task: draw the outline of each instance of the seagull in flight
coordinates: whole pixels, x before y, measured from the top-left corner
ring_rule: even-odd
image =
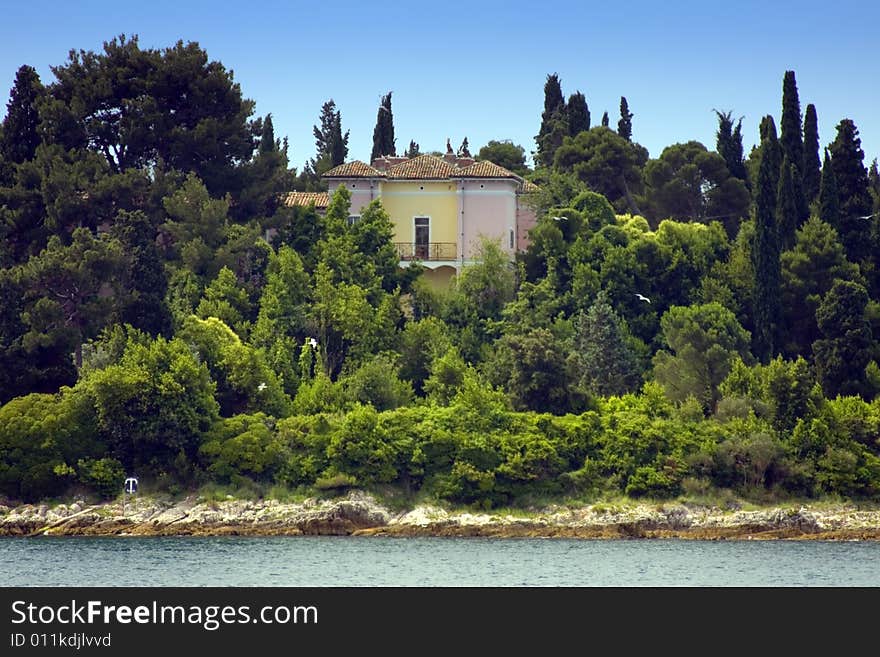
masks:
[[[639,293],[635,293],[635,296],[640,300],[649,303],[651,303],[650,299],[647,297]]]
[[[313,349],[317,347],[317,340],[314,338],[309,338],[309,343],[311,347]]]
[[[258,385],[257,389],[260,391],[264,391],[267,386],[268,385],[264,382],[262,382]]]

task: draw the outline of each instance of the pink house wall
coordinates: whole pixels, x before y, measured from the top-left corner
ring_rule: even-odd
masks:
[[[516,246],[516,238],[512,249],[510,242],[510,231],[516,231],[516,184],[513,180],[467,179],[460,182],[461,197],[460,201],[463,212],[463,238],[465,259],[472,259],[475,255],[480,243],[481,236],[486,236],[496,240],[504,251],[512,256]]]
[[[328,187],[329,193],[332,201],[333,194],[339,186],[346,186],[351,195],[351,206],[350,213],[353,215],[359,215],[366,206],[375,198],[379,196],[378,183],[374,183],[375,187],[372,190],[370,180],[366,179],[348,180],[330,181]]]

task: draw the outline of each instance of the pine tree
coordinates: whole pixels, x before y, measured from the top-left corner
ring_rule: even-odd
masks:
[[[798,172],[789,159],[785,154],[779,180],[776,205],[776,218],[779,234],[780,250],[788,250],[794,246],[796,230],[800,224],[795,194],[794,179],[798,176]]]
[[[631,141],[632,133],[632,118],[634,115],[630,112],[626,98],[622,96],[620,100],[620,118],[618,122],[618,134],[628,141]]]
[[[35,68],[25,65],[18,69],[7,106],[7,113],[0,132],[0,156],[9,163],[21,163],[33,159],[37,147],[41,141],[37,130],[40,120],[37,108],[38,101],[46,93]]]
[[[262,128],[261,137],[259,147],[259,152],[264,153],[274,152],[278,150],[278,145],[275,139],[271,112],[269,113],[264,120]]]
[[[583,131],[589,130],[591,119],[589,109],[584,95],[579,91],[569,97],[567,108],[568,110],[568,124],[570,136],[575,136]]]
[[[742,125],[742,117],[738,120],[736,126],[733,125],[732,112],[721,112],[714,110],[718,118],[719,125],[716,134],[716,150],[724,160],[731,176],[747,182],[747,173],[745,168],[741,129]]]
[[[547,167],[552,166],[556,151],[562,143],[563,138],[569,134],[567,110],[558,75],[555,73],[548,75],[544,87],[544,107],[539,133],[535,138],[537,147],[535,158],[537,165]]]
[[[805,111],[804,120],[804,158],[802,170],[804,197],[808,203],[812,203],[819,195],[821,176],[820,167],[818,127],[816,109],[813,104],[808,104]]]
[[[408,158],[412,158],[416,157],[421,154],[419,144],[413,140],[411,140],[409,146],[403,155]]]
[[[755,235],[752,247],[752,262],[754,269],[753,294],[755,331],[753,337],[755,354],[765,363],[777,354],[780,309],[779,302],[781,286],[781,270],[779,232],[776,221],[776,201],[780,168],[778,157],[775,126],[769,116],[762,121],[762,154],[756,185],[755,214]]]
[[[609,127],[609,116],[607,111],[605,111],[602,116],[601,123],[602,127]]]
[[[858,130],[852,120],[844,119],[837,125],[837,136],[829,148],[839,194],[839,220],[837,227],[850,260],[860,262],[870,256],[870,242],[866,239],[868,227],[865,217],[871,215],[872,203],[869,191],[867,171],[863,164],[864,157]]]
[[[392,108],[391,104],[392,98],[392,92],[390,91],[382,97],[377,113],[377,119],[373,135],[373,145],[371,155],[371,161],[379,158],[385,155],[396,156],[396,151]]]
[[[840,216],[839,197],[839,192],[833,166],[832,165],[827,148],[824,155],[824,161],[821,178],[821,190],[819,196],[819,219],[837,229],[839,225]]]
[[[472,157],[469,148],[468,141],[467,137],[464,137],[463,141],[458,150],[456,154],[458,158],[459,157],[469,158]]]
[[[604,291],[600,291],[593,304],[586,312],[579,315],[575,324],[575,341],[582,386],[591,393],[599,396],[620,395],[630,392],[637,388],[640,378],[640,370],[635,354],[627,342],[622,320],[612,308]]]

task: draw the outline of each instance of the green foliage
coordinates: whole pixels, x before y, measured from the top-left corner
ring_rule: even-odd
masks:
[[[373,134],[373,143],[371,155],[371,162],[385,155],[396,156],[395,137],[393,119],[393,114],[391,106],[392,92],[390,91],[382,97],[378,111],[376,123]]]
[[[250,415],[239,415],[219,420],[206,435],[198,452],[209,473],[222,483],[228,483],[241,476],[246,476],[258,481],[273,481],[286,465],[291,455],[280,435],[274,431],[274,421],[262,413],[257,413]]]
[[[38,129],[40,119],[38,108],[45,91],[38,74],[32,66],[23,65],[16,72],[14,84],[10,92],[6,115],[0,130],[0,160],[18,164],[32,159],[41,140]],[[0,172],[0,183],[4,182],[2,172]]]
[[[557,170],[573,173],[592,190],[605,196],[618,212],[627,210],[636,214],[640,213],[634,197],[642,191],[641,167],[648,161],[647,152],[643,147],[628,141],[608,128],[598,127],[580,133],[574,137],[566,137],[556,152],[553,161]]]
[[[865,378],[865,370],[872,358],[874,343],[871,328],[866,316],[868,296],[864,287],[854,282],[837,280],[823,299],[816,312],[817,323],[822,338],[813,343],[816,366],[823,389],[827,397],[858,394],[869,396]]]
[[[434,317],[427,317],[418,321],[408,322],[401,333],[400,338],[400,376],[405,380],[410,381],[416,394],[423,395],[425,382],[430,373],[432,363],[439,357],[446,353],[452,345],[449,335],[449,330],[445,323]]]
[[[223,267],[215,278],[206,288],[202,299],[196,309],[196,314],[202,319],[214,318],[218,319],[230,327],[241,337],[246,338],[249,332],[250,324],[246,319],[251,313],[250,302],[246,291],[240,287],[234,274],[228,267]]]
[[[575,93],[570,95],[567,104],[567,115],[569,131],[570,136],[575,136],[579,133],[590,129],[591,118],[585,96],[579,90]]]
[[[655,226],[663,219],[672,218],[682,221],[707,221],[721,218],[730,236],[735,234],[741,220],[747,216],[750,202],[749,194],[744,182],[731,175],[722,156],[708,151],[700,142],[692,141],[685,144],[677,144],[664,149],[659,159],[649,161],[645,167],[645,194],[639,205]]]
[[[209,430],[218,414],[218,405],[214,398],[215,387],[206,365],[198,362],[186,343],[178,338],[168,341],[161,337],[145,345],[130,340],[119,363],[92,372],[76,386],[91,399],[96,417],[97,434],[108,447],[109,456],[120,461],[128,472],[156,476],[166,474],[183,478],[187,476],[186,468],[194,462],[204,433]]]
[[[803,185],[805,200],[811,204],[819,195],[821,175],[820,170],[818,123],[816,109],[813,104],[807,104],[804,115],[803,137],[804,157],[802,169],[803,177]]]
[[[750,335],[740,325],[730,311],[716,303],[687,307],[673,306],[661,318],[662,333],[670,351],[661,350],[654,357],[654,375],[656,380],[662,384],[670,398],[677,401],[683,401],[692,395],[708,410],[713,410],[720,396],[718,387],[728,374],[737,355],[748,361],[752,359],[748,349]]]
[[[79,480],[92,489],[103,498],[111,498],[117,496],[121,489],[125,478],[125,471],[122,465],[117,459],[104,457],[99,459],[78,459],[77,464],[77,471]]]
[[[610,305],[604,292],[600,292],[592,306],[585,313],[581,313],[575,321],[575,346],[581,386],[592,394],[601,396],[620,395],[633,391],[640,385],[641,373],[636,356],[629,342],[625,324]]]
[[[202,363],[206,365],[216,386],[216,398],[223,416],[230,416],[241,413],[264,411],[276,417],[283,417],[288,414],[290,402],[281,385],[276,374],[269,367],[263,352],[245,343],[221,320],[213,316],[203,320],[191,315],[184,323],[178,336],[192,347]]]
[[[632,118],[634,115],[630,112],[626,98],[622,96],[620,100],[620,118],[618,122],[618,126],[617,133],[622,137],[628,141],[632,141]]]
[[[347,401],[371,405],[379,412],[405,406],[413,400],[413,390],[410,383],[399,378],[395,359],[386,354],[380,354],[364,364],[348,376],[341,380]]]
[[[811,353],[812,345],[820,336],[816,318],[816,311],[822,299],[836,280],[858,281],[859,277],[858,267],[846,259],[845,251],[833,227],[816,217],[811,217],[796,233],[794,248],[781,254],[782,277],[782,297],[783,319],[786,329],[783,339],[783,351],[791,356]]]
[[[569,134],[568,116],[559,76],[555,73],[548,74],[544,87],[544,108],[539,133],[535,138],[537,149],[535,156],[536,166],[549,168],[554,165],[556,150],[561,146],[563,138]]]
[[[753,298],[754,310],[754,348],[757,356],[765,362],[777,354],[779,350],[779,302],[781,278],[780,245],[779,229],[776,218],[776,203],[780,165],[774,122],[768,115],[762,123],[762,152],[760,168],[756,184],[755,217],[755,236],[752,248],[752,262],[754,269]]]
[[[748,186],[748,177],[744,163],[742,137],[742,118],[738,119],[735,128],[733,124],[732,111],[722,112],[715,110],[719,123],[716,135],[716,151],[723,159],[730,175],[742,181]]]
[[[529,172],[528,168],[525,161],[525,149],[509,140],[490,140],[486,145],[481,148],[477,154],[477,160],[486,160],[498,165],[518,175],[522,176]]]

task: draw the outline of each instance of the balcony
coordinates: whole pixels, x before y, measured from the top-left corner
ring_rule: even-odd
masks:
[[[457,259],[457,243],[423,243],[419,244],[405,243],[395,243],[399,259],[402,261],[453,261]]]

